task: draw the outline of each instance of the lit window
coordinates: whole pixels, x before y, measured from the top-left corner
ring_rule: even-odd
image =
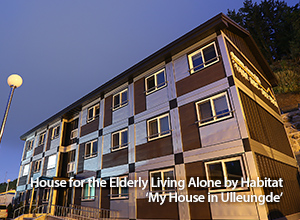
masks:
[[[114,133],[112,133],[112,149],[111,147],[112,151],[113,151],[127,147],[128,143],[128,129],[123,129],[125,130],[118,131]]]
[[[71,140],[77,137],[78,135],[78,129],[75,129],[71,131],[70,138]]]
[[[110,194],[111,199],[126,198],[128,198],[128,187],[123,187],[119,186],[117,187],[111,187],[111,196]],[[113,177],[109,180],[114,183],[114,185],[122,180],[126,180],[127,181],[128,176],[124,176],[120,177]],[[120,185],[119,183],[118,185]]]
[[[47,169],[50,169],[55,168],[56,162],[56,153],[55,155],[49,156],[48,159]]]
[[[70,140],[71,140],[77,137],[78,135],[78,118],[70,122],[68,126],[69,126],[69,128],[71,131],[70,136]]]
[[[27,165],[24,165],[23,170],[23,176],[24,176],[28,175],[29,171],[29,164],[25,164]]]
[[[246,179],[245,176],[245,172],[242,164],[242,160],[241,157],[234,157],[236,158],[231,158],[215,161],[207,162],[205,163],[206,175],[208,180],[214,180],[212,181],[220,180],[222,185],[224,185],[225,178],[229,180],[238,180],[240,187],[240,184],[241,178]],[[210,188],[213,190],[220,190],[220,188]]]
[[[39,135],[39,146],[43,144],[44,144],[45,140],[45,137],[46,133],[43,133]]]
[[[117,94],[116,93],[113,97],[113,110],[115,110],[120,108],[124,106],[128,103],[128,90],[126,89],[122,91]]]
[[[85,158],[93,157],[97,155],[97,140],[94,140],[85,144]]]
[[[32,140],[28,140],[26,143],[26,147],[27,151],[32,150],[34,141],[34,139],[30,139]]]
[[[151,119],[147,121],[148,133],[148,140],[152,140],[166,136],[171,134],[169,119],[169,114],[165,114],[158,117]]]
[[[59,135],[60,126],[57,126],[53,128],[52,132],[51,139],[54,139],[58,137]]]
[[[145,79],[146,83],[146,94],[149,94],[166,86],[166,84],[165,69],[161,70],[148,77]]]
[[[176,191],[175,190],[175,187],[169,187],[166,185],[161,184],[157,183],[160,181],[163,182],[167,180],[172,181],[174,181],[174,169],[170,168],[172,169],[167,169],[155,171],[150,172],[150,183],[154,183],[152,184],[154,185],[150,184],[150,191],[153,192],[158,192],[163,194]]]
[[[214,96],[200,101],[196,103],[197,112],[198,120],[199,125],[202,125],[217,121],[223,119],[230,117],[231,117],[230,105],[229,104],[228,97],[226,92],[222,93]]]
[[[209,44],[188,55],[188,59],[189,63],[191,69],[190,70],[191,73],[197,72],[199,70],[216,62],[219,60],[218,56],[215,42],[213,42]]]
[[[91,200],[95,199],[95,187],[90,187],[88,183],[85,183],[83,187],[83,200]]]
[[[87,118],[87,122],[91,122],[92,121],[99,116],[100,110],[99,104],[93,106],[89,108],[88,109]]]
[[[34,162],[34,173],[39,172],[41,167],[41,160],[38,160]]]

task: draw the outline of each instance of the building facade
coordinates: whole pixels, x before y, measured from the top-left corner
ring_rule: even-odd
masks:
[[[300,206],[300,188],[297,180],[298,170],[272,89],[276,84],[276,79],[248,31],[239,26],[223,14],[219,14],[122,73],[21,136],[25,143],[20,169],[17,189],[16,200],[28,203],[32,200],[39,205],[48,203],[64,206],[75,205],[117,210],[121,219],[275,219],[282,216],[299,218]],[[89,187],[86,182],[82,187],[58,188],[31,188],[29,180],[39,178],[44,179],[67,179],[71,177],[82,180],[94,178],[110,182],[124,179],[135,180],[165,179],[189,181],[192,177],[202,180],[216,180],[248,178],[252,179],[268,177],[273,179],[284,178],[284,188],[265,188],[237,187],[234,192],[239,195],[260,195],[272,193],[278,194],[283,193],[280,203],[268,203],[260,206],[258,202],[236,203],[212,202],[171,202],[167,201],[162,205],[155,202],[148,202],[148,192],[157,192],[161,194],[176,192],[181,195],[204,195],[213,194],[220,197],[221,192],[232,192],[230,188],[203,188],[191,187],[180,190],[175,187],[159,187],[150,184],[144,191],[139,187]]]

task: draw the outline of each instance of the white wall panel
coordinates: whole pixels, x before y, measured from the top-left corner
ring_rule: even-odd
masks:
[[[146,143],[147,143],[147,134],[146,121],[142,121],[140,122],[135,124],[135,135],[136,133],[135,138],[136,138],[135,140],[135,144],[136,146],[139,145]]]
[[[167,91],[167,87],[165,87],[152,93],[146,96],[146,102],[147,110],[149,110],[156,107],[156,106],[160,106],[160,104],[165,103],[169,101]]]
[[[129,105],[131,105],[130,101],[126,106],[120,108],[114,111],[113,110],[112,117],[112,122],[113,124],[123,120],[129,118],[129,109],[130,111]]]
[[[186,55],[184,55],[173,61],[174,65],[175,77],[176,82],[180,80],[189,76],[190,76],[189,69],[188,60]]]
[[[102,136],[103,140],[103,145],[102,147],[103,151],[103,155],[106,154],[111,153],[111,134],[107,134],[107,135]]]
[[[101,170],[101,178],[111,177],[118,176],[126,174],[128,174],[129,170],[128,172],[128,164],[124,164],[126,165],[114,166],[116,167],[105,168]]]
[[[128,127],[128,143],[129,141],[128,148],[128,160],[129,164],[135,162],[135,125],[133,124]]]
[[[84,136],[79,138],[79,144],[83,143],[96,139],[98,136],[98,131],[99,130],[95,131]]]
[[[85,159],[84,162],[84,170],[89,170],[96,171],[98,166],[99,166],[99,153],[97,157],[94,157],[89,159]]]
[[[201,139],[202,147],[205,147],[217,144],[234,140],[241,138],[236,120],[234,118],[210,124],[199,128],[200,135]]]
[[[183,151],[182,142],[181,132],[180,125],[179,115],[178,108],[175,108],[170,110],[170,115],[171,123],[172,135],[173,151],[174,153],[178,153]]]
[[[166,70],[167,81],[168,81],[167,87],[169,100],[171,100],[175,98],[176,98],[176,90],[175,81],[175,77],[173,73],[173,63],[171,62],[167,64],[165,68]]]

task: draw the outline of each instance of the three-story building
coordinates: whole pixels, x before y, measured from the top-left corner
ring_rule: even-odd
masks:
[[[297,179],[298,170],[272,89],[276,84],[276,79],[248,31],[238,25],[223,14],[219,14],[138,63],[21,136],[25,143],[20,169],[17,191],[17,198],[27,204],[32,198],[37,204],[76,205],[117,210],[121,219],[273,219],[283,216],[299,218],[300,206],[300,191]],[[103,179],[112,182],[124,179],[135,180],[184,180],[188,182],[193,177],[199,180],[250,179],[269,177],[273,179],[284,178],[284,188],[264,188],[238,187],[233,191],[239,195],[258,195],[268,194],[272,191],[278,195],[283,192],[280,203],[269,203],[262,205],[257,202],[231,203],[219,202],[210,202],[206,199],[209,194],[220,196],[222,192],[232,192],[231,188],[191,187],[181,190],[177,187],[158,186],[151,184],[144,190],[138,187],[90,187],[86,182],[82,187],[64,188],[30,187],[30,180],[38,178],[43,179],[66,179],[73,177],[78,180]],[[206,195],[205,202],[183,202],[167,201],[162,205],[155,202],[148,202],[148,192],[157,192],[163,194],[176,192],[181,195]]]

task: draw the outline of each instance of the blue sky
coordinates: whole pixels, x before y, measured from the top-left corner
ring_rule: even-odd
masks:
[[[5,81],[11,73],[18,73],[23,77],[24,83],[15,93],[4,134],[0,148],[0,183],[9,178],[14,179],[18,177],[20,163],[24,142],[19,139],[21,135],[102,84],[169,43],[221,12],[226,13],[228,9],[237,9],[243,6],[243,0],[217,0],[211,1],[189,0],[153,0],[149,1],[133,0],[84,0],[53,0],[49,1],[39,0],[1,0],[0,6],[0,118],[3,116],[10,89]],[[298,0],[291,0],[287,3],[292,6],[299,2]]]

